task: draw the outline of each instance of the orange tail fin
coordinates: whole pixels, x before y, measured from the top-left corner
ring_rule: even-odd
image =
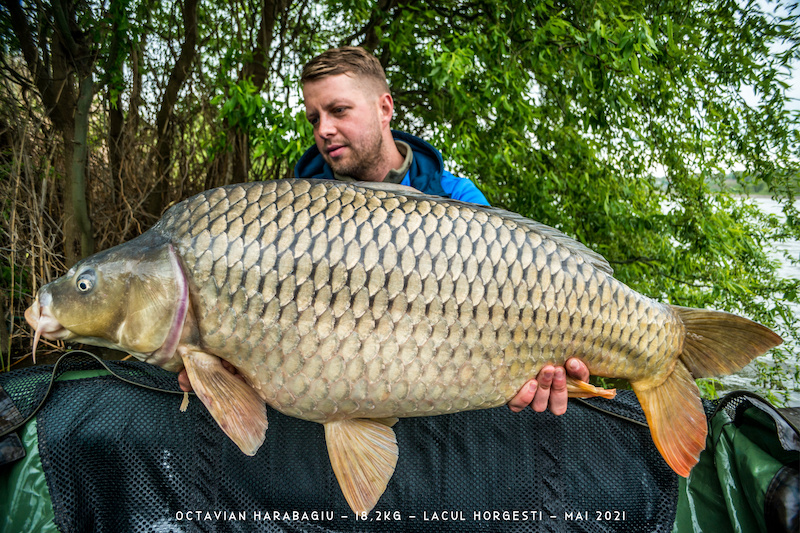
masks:
[[[691,469],[698,461],[700,452],[704,449],[707,432],[707,422],[696,383],[693,379],[737,372],[756,357],[782,342],[781,338],[769,329],[745,318],[729,313],[672,306],[673,311],[682,319],[686,331],[683,349],[673,371],[664,382],[655,387],[646,387],[635,381],[631,383],[644,411],[656,446],[671,468],[681,476],[687,477]]]
[[[755,358],[783,342],[781,338],[767,327],[742,317],[730,313],[672,306],[672,310],[676,312],[683,322],[686,329],[683,352],[680,357],[694,378],[709,377],[733,373],[740,370]]]
[[[698,462],[700,453],[704,449],[707,432],[707,421],[700,398],[698,387],[685,365],[679,360],[672,374],[659,386],[643,390],[637,387],[636,381],[631,383],[646,416],[655,445],[669,466],[681,476],[687,477],[692,467]]]

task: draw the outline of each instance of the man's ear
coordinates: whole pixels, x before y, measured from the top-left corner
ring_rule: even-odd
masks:
[[[378,98],[378,115],[382,127],[386,128],[390,124],[393,114],[394,106],[392,96],[388,93],[383,93]]]

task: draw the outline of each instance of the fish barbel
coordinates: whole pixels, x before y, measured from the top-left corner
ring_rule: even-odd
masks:
[[[114,347],[175,372],[185,367],[193,387],[216,421],[245,454],[256,454],[267,427],[265,403],[285,414],[323,424],[331,463],[349,506],[357,513],[372,509],[394,472],[398,451],[392,424],[397,417],[426,416],[504,405],[546,363],[563,364],[570,355],[584,360],[592,374],[629,379],[644,410],[655,444],[675,472],[686,477],[705,445],[707,423],[694,379],[734,372],[782,340],[770,329],[733,314],[665,305],[636,292],[614,278],[607,262],[599,255],[556,230],[507,211],[433,197],[388,186],[371,187],[324,180],[283,180],[226,186],[204,192],[171,207],[154,227],[135,239],[79,262],[63,277],[43,287],[25,316],[38,336]],[[600,393],[587,384],[575,383],[575,395]],[[223,368],[222,359],[235,366],[243,381]]]

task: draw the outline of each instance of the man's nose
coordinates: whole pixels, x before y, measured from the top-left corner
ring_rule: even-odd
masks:
[[[319,119],[318,130],[320,137],[325,138],[331,137],[335,134],[336,130],[334,121],[328,117],[321,116]]]

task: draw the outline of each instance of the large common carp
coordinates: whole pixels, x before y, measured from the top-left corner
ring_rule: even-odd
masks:
[[[25,316],[38,336],[120,348],[140,359],[176,371],[185,367],[194,389],[219,425],[246,454],[254,454],[263,442],[267,424],[265,403],[288,415],[322,423],[333,468],[351,509],[359,513],[373,508],[394,472],[398,451],[391,423],[397,417],[434,415],[503,405],[546,363],[562,364],[570,355],[583,359],[593,375],[628,378],[644,410],[656,445],[675,472],[686,477],[705,445],[707,425],[694,378],[731,373],[782,341],[772,330],[732,314],[664,305],[639,294],[613,278],[611,268],[602,257],[556,230],[503,210],[461,203],[389,187],[365,187],[331,181],[288,180],[234,185],[205,191],[170,208],[156,225],[137,238],[77,263],[65,276],[43,287]],[[223,368],[222,359],[235,366],[243,380]]]

